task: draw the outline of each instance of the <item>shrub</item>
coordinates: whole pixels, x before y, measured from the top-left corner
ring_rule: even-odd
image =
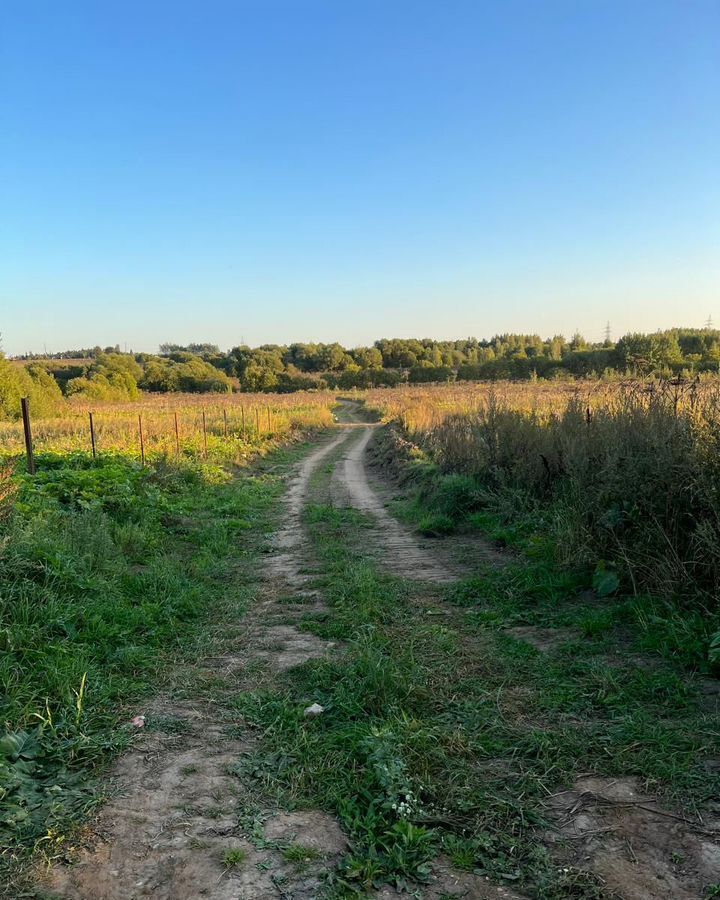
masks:
[[[53,376],[43,367],[37,364],[27,367],[11,363],[0,352],[0,419],[18,419],[20,415],[20,401],[24,396],[29,398],[33,412],[41,416],[48,416],[57,413],[62,408],[62,394]]]

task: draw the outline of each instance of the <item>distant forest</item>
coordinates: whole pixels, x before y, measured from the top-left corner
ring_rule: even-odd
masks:
[[[714,373],[720,372],[720,331],[710,327],[703,329],[675,329],[648,334],[627,334],[619,340],[592,344],[576,333],[569,341],[559,335],[544,340],[536,335],[506,334],[483,340],[381,339],[372,346],[347,349],[338,344],[293,343],[289,345],[237,346],[224,353],[214,344],[162,344],[158,354],[120,352],[119,346],[73,350],[47,355],[25,355],[0,365],[0,409],[9,392],[20,397],[21,392],[47,395],[47,399],[78,395],[97,400],[127,400],[138,396],[139,392],[208,392],[253,391],[290,392],[309,389],[345,389],[445,381],[598,378],[606,377]]]

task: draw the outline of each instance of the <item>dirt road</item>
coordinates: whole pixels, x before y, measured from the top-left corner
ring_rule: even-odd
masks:
[[[285,525],[276,537],[275,545],[281,552],[272,562],[275,576],[281,577],[294,586],[300,586],[307,577],[302,574],[305,560],[301,522],[303,508],[312,499],[310,485],[312,475],[324,461],[333,456],[332,497],[336,506],[346,505],[370,514],[378,525],[370,539],[375,541],[376,556],[380,565],[402,578],[433,583],[452,583],[462,572],[461,567],[440,558],[433,541],[416,535],[390,515],[368,472],[366,450],[378,424],[363,422],[361,406],[345,400],[339,412],[340,433],[333,439],[314,450],[306,457],[288,490]]]
[[[350,636],[347,645],[318,637],[307,625],[308,615],[322,621],[332,616],[317,585],[323,575],[318,547],[305,532],[305,511],[311,504],[349,506],[367,515],[369,528],[362,528],[363,554],[394,575],[414,583],[417,621],[443,622],[438,631],[457,642],[445,661],[449,670],[463,654],[467,665],[482,667],[490,659],[488,633],[465,626],[466,612],[442,601],[438,588],[462,574],[462,567],[444,554],[438,542],[420,537],[393,518],[385,504],[386,492],[367,463],[367,449],[377,425],[363,421],[359,405],[345,402],[335,429],[321,438],[288,475],[288,485],[268,554],[259,555],[264,536],[257,536],[256,559],[264,559],[264,572],[249,609],[239,621],[220,623],[211,650],[193,666],[179,665],[174,682],[144,710],[148,725],[114,767],[108,783],[109,800],[83,837],[70,865],[58,862],[40,878],[48,895],[69,900],[262,900],[279,897],[306,900],[322,897],[328,878],[348,851],[348,839],[334,816],[320,809],[282,810],[272,803],[273,790],[258,791],[243,767],[264,751],[261,734],[247,724],[236,701],[247,694],[283,694],[296,666],[330,655],[342,665],[352,652]],[[621,898],[625,900],[700,900],[700,885],[712,885],[720,873],[716,827],[666,810],[638,779],[582,776],[546,800],[547,816],[557,824],[552,835],[541,839],[566,863],[563,878],[590,868],[605,890],[571,896]],[[472,871],[459,871],[444,856],[434,861],[429,882],[412,894],[427,900],[462,896],[471,900],[521,900],[520,895]],[[492,703],[512,714],[517,697],[505,671]],[[507,629],[509,636],[532,643],[538,628]],[[363,895],[388,900],[401,895],[387,886]],[[517,724],[518,735],[524,736],[523,716],[527,702],[523,698]],[[266,779],[282,761],[274,758],[265,761]],[[479,554],[489,560],[488,545],[477,544]],[[301,721],[309,696],[296,712]],[[490,765],[510,765],[510,761],[490,760]],[[462,728],[452,738],[462,745]],[[483,780],[482,762],[478,762],[477,778]],[[571,639],[555,629],[554,638]],[[537,652],[551,652],[547,641]],[[298,864],[298,848],[306,854]]]
[[[335,472],[350,503],[374,515],[381,524],[385,557],[391,570],[408,577],[444,583],[454,574],[427,554],[416,538],[391,518],[369,484],[363,454],[375,426],[360,421],[354,404],[345,404],[337,429],[305,457],[290,478],[280,528],[272,540],[273,552],[267,555],[265,576],[256,602],[241,623],[219,637],[217,655],[207,656],[191,671],[178,671],[178,683],[195,682],[189,691],[165,693],[142,710],[149,725],[113,768],[108,783],[109,799],[69,865],[58,863],[42,876],[43,887],[53,896],[81,900],[138,900],[149,896],[159,900],[244,900],[279,897],[316,898],[323,873],[329,871],[346,848],[346,839],[334,818],[318,809],[292,813],[260,807],[232,770],[240,758],[252,751],[257,737],[239,725],[231,704],[235,694],[262,684],[266,689],[282,671],[341,648],[297,628],[292,622],[311,611],[323,611],[322,596],[307,586],[313,572],[302,525],[302,513],[312,494],[312,476],[325,461],[342,452]],[[308,848],[313,860],[298,868],[285,858],[286,848],[295,843]],[[238,831],[238,820],[253,810],[255,842]],[[233,851],[243,864],[230,866]],[[487,897],[510,897],[504,891]]]

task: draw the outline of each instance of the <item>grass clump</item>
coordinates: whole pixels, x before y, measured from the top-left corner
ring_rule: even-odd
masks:
[[[247,851],[241,848],[233,848],[227,850],[224,854],[223,859],[223,863],[226,869],[236,869],[242,866],[247,861],[248,855]]]
[[[293,863],[300,867],[320,858],[321,854],[315,847],[304,845],[300,843],[294,842],[282,849],[282,856],[285,861]]]
[[[429,537],[437,537],[453,533],[456,529],[456,523],[450,516],[442,514],[430,514],[422,518],[417,525],[417,530],[419,533]]]

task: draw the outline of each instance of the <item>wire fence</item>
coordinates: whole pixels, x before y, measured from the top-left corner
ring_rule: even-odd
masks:
[[[177,403],[159,402],[153,398],[141,405],[101,406],[97,408],[75,408],[66,415],[35,420],[27,397],[21,401],[21,417],[17,422],[0,422],[0,455],[6,458],[26,455],[28,472],[33,473],[39,463],[36,454],[47,452],[65,453],[83,452],[95,458],[104,453],[119,453],[134,456],[143,464],[151,457],[211,456],[240,454],[268,441],[285,438],[292,431],[303,428],[322,427],[331,424],[333,398],[312,396],[292,399],[280,397],[270,403],[266,397],[253,398],[251,402],[228,401],[198,404],[197,399],[177,398]]]

